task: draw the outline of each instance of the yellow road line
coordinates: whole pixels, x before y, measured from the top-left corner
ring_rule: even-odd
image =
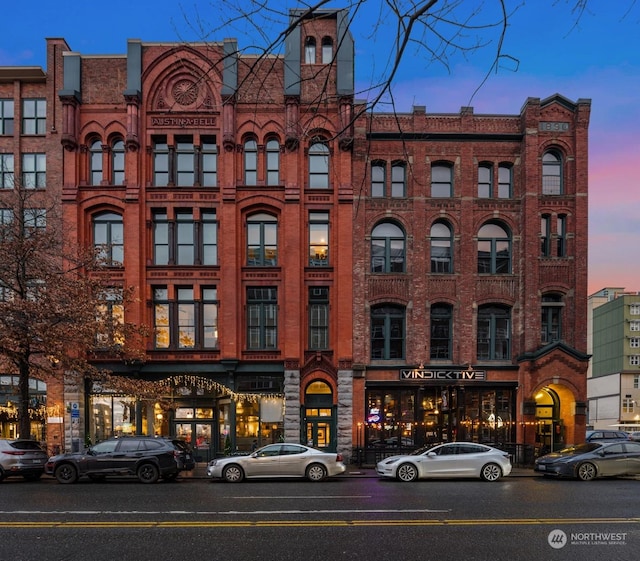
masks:
[[[190,528],[203,527],[207,528],[262,527],[333,527],[396,526],[485,526],[508,525],[541,525],[594,524],[640,524],[640,518],[536,518],[522,519],[445,519],[423,520],[317,520],[225,521],[122,521],[118,522],[96,521],[20,521],[0,522],[0,530],[4,528],[21,528],[25,529],[36,528],[172,528]]]

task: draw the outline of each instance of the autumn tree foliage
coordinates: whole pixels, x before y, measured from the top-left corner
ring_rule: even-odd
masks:
[[[59,206],[46,191],[15,185],[13,189],[0,189],[0,371],[19,377],[18,421],[20,438],[30,437],[29,396],[29,378],[48,379],[65,376],[104,378],[104,374],[90,361],[97,356],[120,357],[124,360],[142,358],[143,327],[127,324],[124,320],[125,308],[134,296],[132,289],[105,285],[100,272],[104,265],[99,254],[65,244],[59,214]]]

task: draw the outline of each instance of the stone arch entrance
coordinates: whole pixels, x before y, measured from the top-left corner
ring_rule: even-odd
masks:
[[[304,400],[302,420],[303,424],[301,428],[307,445],[327,451],[337,451],[337,434],[336,411],[332,387],[325,381],[320,379],[314,379],[304,388]]]
[[[535,415],[536,427],[535,444],[539,454],[558,450],[573,442],[575,433],[575,397],[572,391],[564,385],[558,384],[548,384],[537,390],[533,396],[535,403]]]

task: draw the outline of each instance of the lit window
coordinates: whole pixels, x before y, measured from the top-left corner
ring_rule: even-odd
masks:
[[[309,266],[314,267],[325,267],[329,265],[329,212],[309,212]]]

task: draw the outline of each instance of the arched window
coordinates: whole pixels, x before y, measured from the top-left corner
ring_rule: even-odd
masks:
[[[477,360],[508,360],[510,357],[510,342],[511,324],[510,309],[504,306],[492,305],[487,305],[478,307],[477,336]]]
[[[478,235],[478,273],[503,274],[509,274],[511,271],[511,239],[509,234],[502,226],[497,223],[487,223],[480,228]]]
[[[438,198],[448,198],[453,196],[453,169],[451,165],[447,164],[434,164],[431,169],[431,197]]]
[[[258,213],[250,216],[247,220],[247,264],[250,266],[276,266],[278,249],[277,242],[277,218],[267,213]]]
[[[387,304],[371,308],[371,359],[400,359],[404,358],[405,338],[405,308],[397,305]]]
[[[93,243],[98,257],[108,265],[113,266],[121,266],[123,262],[123,220],[121,215],[113,212],[103,212],[93,216]]]
[[[307,37],[305,40],[304,52],[305,56],[305,64],[315,64],[316,58],[316,41],[314,37]]]
[[[444,359],[448,360],[452,359],[452,305],[442,303],[431,306],[430,321],[431,325],[430,334],[430,359]]]
[[[430,233],[431,261],[431,273],[453,273],[452,258],[452,231],[449,225],[444,222],[437,222],[432,225]]]
[[[254,186],[257,184],[257,161],[258,157],[257,152],[257,142],[253,139],[245,140],[244,147],[244,179],[245,185]]]
[[[542,296],[541,313],[542,311],[541,321],[541,343],[545,344],[561,340],[562,330],[561,332],[562,324],[562,309],[564,305],[561,294],[547,294]]]
[[[278,185],[280,181],[279,174],[279,167],[280,145],[277,139],[269,139],[266,144],[266,173],[267,185]]]
[[[309,149],[309,188],[329,189],[329,148],[322,142],[314,142]]]
[[[379,224],[373,229],[371,237],[371,271],[379,273],[401,273],[405,271],[405,235],[401,228],[394,224],[389,222]]]
[[[112,185],[121,185],[124,183],[125,175],[125,145],[123,140],[117,140],[113,142],[111,149],[112,179]]]
[[[478,166],[478,198],[489,198],[493,196],[493,168],[491,164],[483,163]]]
[[[322,64],[330,64],[333,59],[333,41],[331,37],[324,37],[322,40]]]
[[[90,176],[89,180],[91,185],[100,185],[103,178],[103,171],[102,144],[101,140],[94,140],[91,144],[89,149],[90,165]]]
[[[562,159],[560,154],[553,150],[545,153],[542,159],[542,195],[559,195],[563,194]]]

